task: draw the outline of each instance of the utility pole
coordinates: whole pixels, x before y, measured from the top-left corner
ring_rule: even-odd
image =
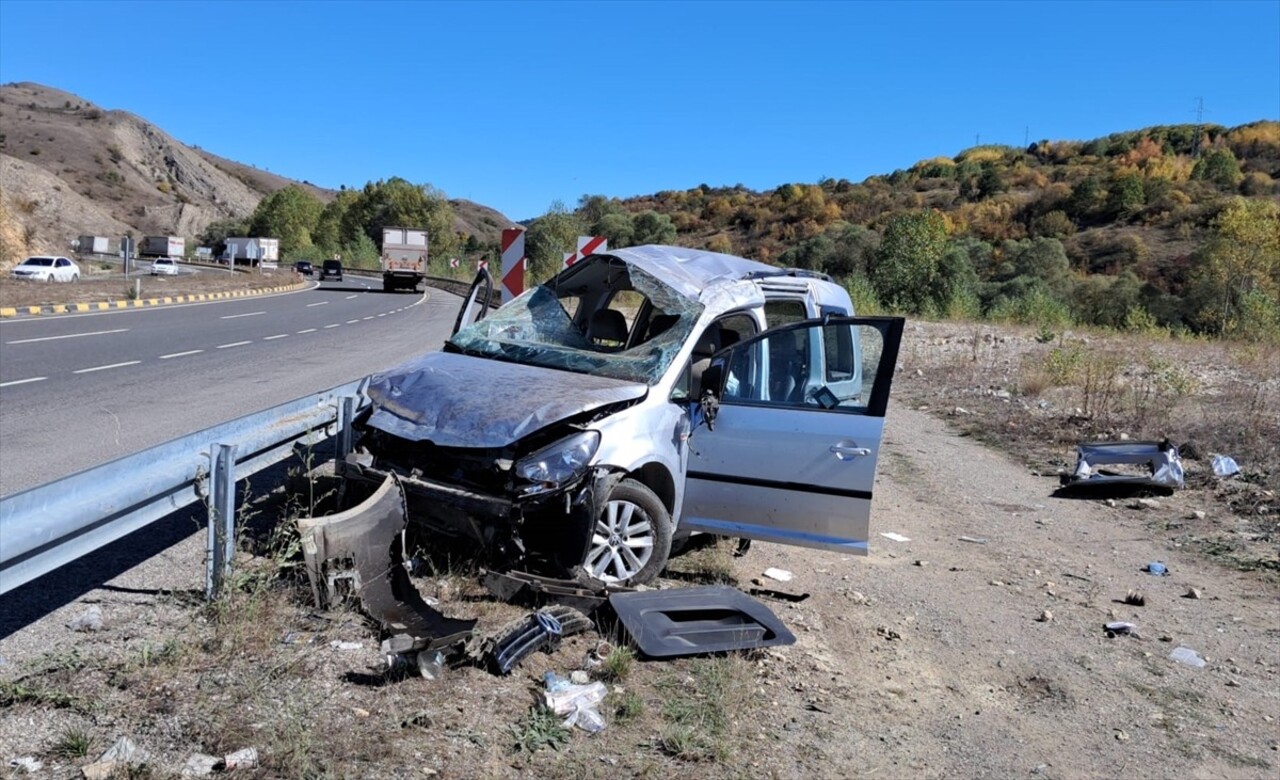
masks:
[[[1204,107],[1203,97],[1197,98],[1196,124],[1193,142],[1192,155],[1193,159],[1199,156],[1201,142],[1202,122]]]

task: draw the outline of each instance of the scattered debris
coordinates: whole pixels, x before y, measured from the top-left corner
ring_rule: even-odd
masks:
[[[802,602],[810,597],[808,592],[796,594],[765,588],[750,588],[749,593],[753,596],[761,596],[794,603]]]
[[[1000,587],[1004,586],[1006,583],[998,579],[994,579],[989,582],[990,585]]]
[[[444,653],[439,650],[422,650],[417,653],[416,662],[420,675],[426,680],[437,680],[442,677],[446,668]]]
[[[1150,498],[1140,498],[1129,504],[1129,508],[1140,510],[1155,510],[1160,508],[1160,503],[1154,499]]]
[[[1137,631],[1137,625],[1129,622],[1119,621],[1113,621],[1105,624],[1104,629],[1108,638],[1113,638],[1120,635],[1138,636]]]
[[[1190,648],[1183,646],[1179,646],[1172,651],[1168,657],[1173,660],[1179,663],[1197,668],[1205,668],[1206,662],[1197,652]]]
[[[901,634],[895,630],[885,626],[881,626],[876,629],[877,635],[884,637],[888,641],[902,640]]]
[[[1156,576],[1168,576],[1170,572],[1168,570],[1166,566],[1163,562],[1155,561],[1151,561],[1141,570],[1147,573]]]
[[[777,581],[784,582],[788,582],[792,580],[794,576],[790,571],[772,567],[767,569],[763,573],[764,576]]]
[[[923,568],[928,566],[928,561],[920,559],[914,560],[914,566]]]
[[[1051,622],[1055,619],[1053,614],[1050,610],[1046,609],[1041,612],[1041,613],[1037,619],[1038,622]]]
[[[1198,520],[1203,520],[1207,518],[1207,513],[1201,510],[1196,510],[1191,513],[1191,518]]]
[[[608,693],[607,687],[600,681],[586,684],[575,684],[552,672],[547,672],[544,679],[546,687],[544,695],[546,706],[557,715],[567,716],[563,725],[567,727],[575,726],[591,733],[597,733],[605,729],[605,723],[597,708]]]
[[[1197,600],[1202,598],[1202,592],[1197,588],[1193,587],[1189,587],[1183,595],[1183,598]]]
[[[1166,439],[1161,441],[1128,441],[1083,443],[1078,446],[1077,464],[1072,475],[1064,475],[1062,481],[1065,488],[1076,489],[1080,488],[1091,489],[1106,485],[1112,487],[1151,487],[1169,489],[1185,487],[1184,473],[1177,447]],[[1131,467],[1122,471],[1100,468],[1103,466]]]
[[[104,630],[104,624],[101,609],[98,605],[91,605],[86,611],[76,618],[68,622],[67,627],[76,632],[95,632]]]
[[[424,709],[415,712],[400,721],[400,728],[404,729],[413,726],[419,726],[425,728],[429,728],[433,726],[434,722],[428,711]]]
[[[252,769],[257,768],[259,759],[257,749],[253,747],[248,747],[229,754],[225,756],[224,761],[225,768],[229,771],[240,769]]]
[[[1240,473],[1240,468],[1234,459],[1228,456],[1216,454],[1212,456],[1212,466],[1214,474],[1218,477],[1223,478],[1234,476]]]
[[[695,655],[794,644],[795,636],[765,605],[733,587],[718,585],[668,590],[611,594],[609,601],[623,626],[645,656],[655,658]]]
[[[1142,592],[1130,589],[1127,593],[1123,600],[1123,603],[1134,606],[1145,606],[1146,602],[1145,596]]]
[[[1117,741],[1126,742],[1130,741],[1130,736],[1127,732],[1122,729],[1115,729],[1115,738]]]
[[[224,760],[217,757],[201,753],[195,753],[189,757],[180,772],[182,777],[205,777],[213,773]]]
[[[986,538],[966,536],[961,536],[957,538],[964,542],[979,544],[987,544],[988,540]]]
[[[128,773],[128,768],[146,764],[149,757],[148,752],[139,747],[129,737],[122,737],[101,755],[97,762],[87,765],[80,769],[86,780],[106,780],[118,774]]]
[[[570,682],[576,685],[586,685],[590,683],[590,678],[587,672],[582,670],[575,670],[570,673]]]
[[[594,627],[592,621],[576,609],[566,606],[551,606],[530,614],[500,632],[494,640],[489,654],[489,662],[496,673],[504,675],[538,649],[553,649],[562,637],[584,632]]]
[[[894,532],[883,532],[879,534],[885,538],[898,542],[911,542],[910,538]]]
[[[329,647],[343,651],[351,651],[363,649],[363,644],[359,642],[338,640],[334,640],[329,643]]]
[[[29,773],[35,773],[39,771],[43,768],[43,763],[35,758],[30,756],[12,759],[7,763],[11,769],[22,769]]]
[[[870,603],[870,600],[862,593],[858,591],[847,591],[846,595],[849,600],[858,605],[866,605]]]

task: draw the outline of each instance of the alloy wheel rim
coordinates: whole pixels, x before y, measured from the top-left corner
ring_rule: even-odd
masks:
[[[593,530],[590,548],[584,564],[593,578],[605,582],[617,582],[629,580],[641,571],[651,558],[655,539],[652,520],[642,508],[631,502],[623,500],[610,500],[596,522]]]

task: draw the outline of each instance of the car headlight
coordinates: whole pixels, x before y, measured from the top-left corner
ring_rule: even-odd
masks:
[[[523,490],[526,495],[539,493],[554,489],[581,474],[589,464],[599,446],[600,434],[595,431],[584,431],[558,441],[518,461],[515,465],[515,472],[518,477],[533,484]]]

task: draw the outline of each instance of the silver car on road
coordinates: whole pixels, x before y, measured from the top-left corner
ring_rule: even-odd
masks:
[[[410,520],[470,538],[482,545],[490,565],[605,583],[638,584],[653,580],[665,566],[674,545],[697,532],[867,554],[873,480],[903,319],[855,316],[848,292],[823,274],[767,265],[727,255],[671,246],[640,246],[590,256],[490,314],[457,329],[441,351],[427,353],[370,381],[371,412],[359,424],[361,440],[341,468],[350,483],[379,486],[392,476],[402,486]]]

